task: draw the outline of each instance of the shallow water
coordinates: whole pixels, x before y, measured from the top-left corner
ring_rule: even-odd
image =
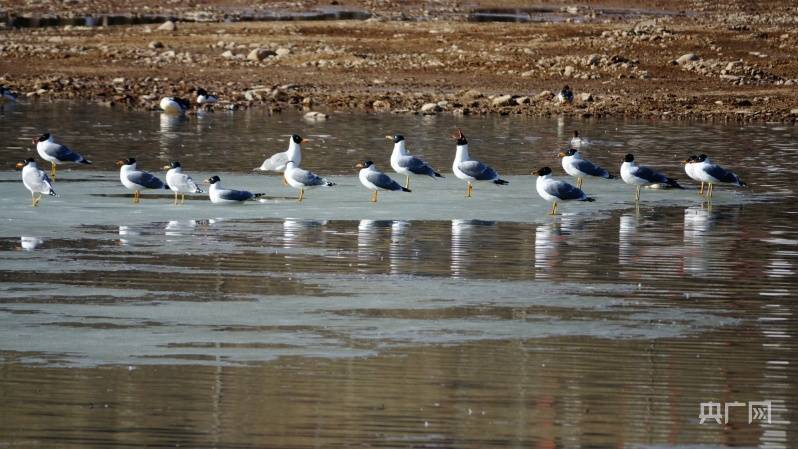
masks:
[[[19,105],[0,115],[0,158],[7,167],[29,154],[30,138],[46,129],[95,160],[95,166],[59,171],[58,198],[45,198],[35,210],[15,171],[0,172],[0,398],[0,445],[11,447],[338,447],[355,445],[394,447],[796,447],[796,271],[798,249],[793,188],[798,130],[780,125],[737,127],[699,124],[334,114],[329,122],[309,123],[292,114],[270,116],[256,111],[210,114],[173,123],[156,113],[131,113],[76,104]],[[705,152],[738,171],[752,187],[744,190],[718,189],[712,205],[704,204],[693,191],[644,191],[640,209],[632,206],[632,190],[620,182],[587,180],[585,186],[597,202],[563,205],[564,216],[548,217],[528,172],[544,164],[557,168],[554,154],[576,126],[594,142],[585,153],[617,172],[617,161],[631,148],[639,158],[676,176],[687,153]],[[353,176],[354,161],[368,156],[386,169],[391,146],[384,134],[403,132],[411,148],[448,174],[454,147],[448,136],[457,125],[469,136],[473,155],[492,164],[512,182],[507,187],[477,186],[473,200],[463,199],[464,185],[451,175],[443,180],[413,180],[413,194],[383,194],[375,206]],[[176,157],[199,179],[218,172],[227,185],[267,192],[267,200],[234,207],[214,207],[201,197],[174,208],[168,195],[148,196],[134,207],[113,170],[113,161],[133,154],[152,171]],[[247,173],[268,153],[282,150],[293,131],[315,140],[303,149],[303,165],[335,179],[337,188],[311,191],[301,206],[276,177]],[[699,423],[699,403],[772,400],[772,423],[748,422],[745,408],[732,408],[729,424]]]

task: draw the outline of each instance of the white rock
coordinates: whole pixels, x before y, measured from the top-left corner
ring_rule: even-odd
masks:
[[[222,57],[226,59],[231,59],[235,56],[232,51],[228,50],[221,54],[221,58]]]
[[[419,111],[425,114],[433,114],[441,110],[437,103],[427,103],[423,105],[422,105]]]
[[[566,66],[563,73],[565,77],[570,77],[573,75],[574,71],[574,67],[572,66]]]
[[[271,56],[275,56],[277,54],[273,51],[268,49],[260,48],[256,48],[249,53],[247,57],[248,60],[257,61],[261,61]]]
[[[278,48],[275,52],[276,55],[279,56],[285,56],[291,53],[291,50],[287,48]]]
[[[168,20],[156,28],[157,31],[166,31],[171,32],[176,30],[177,28],[175,22],[171,21],[172,20]]]
[[[303,116],[305,120],[312,121],[321,121],[326,120],[330,117],[327,114],[315,111],[312,111],[308,112]]]
[[[676,59],[677,64],[681,65],[694,61],[700,60],[700,57],[692,53],[688,53],[683,55]]]
[[[515,104],[515,100],[514,102],[512,95],[501,95],[496,97],[492,99],[492,105],[497,107],[508,106]]]
[[[579,96],[580,101],[584,103],[594,101],[592,94],[588,93],[581,93]]]

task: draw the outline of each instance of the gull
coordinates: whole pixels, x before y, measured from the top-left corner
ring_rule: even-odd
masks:
[[[133,199],[133,203],[139,203],[141,196],[141,190],[150,189],[166,189],[170,188],[158,178],[147,172],[138,169],[136,159],[134,158],[127,158],[129,159],[116,161],[120,168],[120,182],[128,189],[134,191]]]
[[[567,103],[573,103],[573,93],[571,89],[568,85],[565,85],[556,96],[560,104]]]
[[[23,184],[32,193],[32,206],[37,207],[44,193],[52,196],[57,196],[53,188],[49,178],[46,173],[38,168],[34,158],[29,158],[22,162],[16,164],[16,168],[22,171],[21,176]]]
[[[203,182],[210,185],[209,192],[210,201],[214,204],[226,204],[241,203],[245,201],[255,199],[266,194],[262,193],[253,193],[248,191],[227,189],[221,186],[220,178],[216,175]]]
[[[32,140],[35,145],[38,153],[43,159],[51,163],[51,176],[55,180],[57,165],[70,162],[82,164],[91,164],[91,162],[78,153],[65,146],[55,142],[51,134],[46,133]]]
[[[714,184],[719,183],[726,183],[733,184],[739,187],[747,186],[747,184],[741,180],[739,176],[732,172],[723,168],[719,165],[712,162],[704,153],[697,157],[697,161],[687,165],[695,165],[693,171],[699,181],[708,183],[707,194],[707,199],[711,199]]]
[[[689,176],[688,177],[697,182],[700,182],[700,186],[699,195],[703,195],[704,189],[704,182],[700,180],[695,172],[696,165],[695,162],[698,162],[698,156],[694,155],[690,155],[687,159],[683,161],[685,173]]]
[[[509,184],[509,182],[499,178],[498,173],[492,168],[478,161],[470,159],[468,149],[468,143],[462,131],[458,129],[458,134],[452,137],[457,140],[456,154],[452,168],[456,177],[467,181],[467,191],[465,196],[469,199],[472,195],[473,187],[472,182],[477,181],[490,181],[498,185],[504,185]]]
[[[570,141],[570,146],[577,149],[588,146],[590,143],[586,138],[581,137],[578,130],[575,130],[572,138]]]
[[[5,86],[0,85],[0,103],[5,102],[16,102],[17,96],[13,91]]]
[[[595,200],[588,196],[580,189],[564,181],[556,180],[551,177],[552,171],[549,167],[544,167],[531,174],[539,176],[536,182],[536,188],[539,195],[545,200],[552,203],[552,207],[548,215],[555,215],[557,210],[557,201],[571,201],[571,200],[592,202]]]
[[[355,167],[360,169],[359,174],[359,180],[366,188],[373,191],[370,202],[376,203],[378,199],[378,190],[411,192],[411,190],[401,185],[387,175],[377,169],[371,160],[366,160],[358,163]]]
[[[632,154],[628,154],[624,157],[624,161],[621,166],[621,178],[628,184],[636,186],[636,194],[635,198],[639,203],[640,197],[640,187],[655,184],[666,184],[672,187],[682,189],[675,179],[668,177],[645,166],[638,166]]]
[[[300,193],[298,199],[299,202],[303,202],[305,189],[310,189],[322,186],[331,187],[336,184],[322,177],[321,177],[310,171],[299,168],[294,162],[289,160],[286,164],[286,168],[284,172],[284,178],[291,187],[300,189]]]
[[[172,161],[170,164],[163,167],[164,169],[168,170],[165,177],[167,186],[174,192],[174,204],[178,205],[178,194],[182,195],[180,203],[183,205],[186,193],[203,193],[203,191],[193,180],[190,176],[182,171],[182,164],[178,161]]]
[[[201,88],[196,88],[196,103],[201,106],[214,104],[218,102],[218,97],[214,95],[209,94],[205,89]]]
[[[164,112],[168,114],[181,115],[190,109],[190,104],[187,100],[177,97],[172,96],[168,96],[161,99],[159,105]]]
[[[262,163],[260,167],[253,169],[257,171],[271,171],[283,173],[284,172],[288,161],[292,161],[298,166],[301,162],[301,144],[309,141],[294,133],[289,139],[289,147],[287,151],[277,153],[268,158]],[[283,183],[287,185],[287,182],[283,176]]]
[[[391,166],[396,173],[405,175],[406,179],[405,188],[410,188],[410,175],[426,175],[434,178],[438,177],[443,178],[441,174],[436,171],[424,161],[416,157],[410,155],[407,150],[405,144],[405,138],[401,135],[397,135],[391,136],[386,136],[386,139],[393,140],[394,145],[390,161]]]
[[[576,187],[581,189],[584,177],[591,176],[599,177],[607,179],[612,179],[615,177],[606,170],[581,157],[581,153],[573,148],[564,152],[560,152],[558,156],[562,158],[562,168],[570,175],[577,178]]]

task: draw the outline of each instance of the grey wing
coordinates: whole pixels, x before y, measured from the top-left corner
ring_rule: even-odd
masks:
[[[296,181],[306,186],[319,186],[325,184],[325,180],[314,173],[307,170],[295,169],[292,174],[292,178]]]
[[[652,183],[668,183],[668,178],[664,175],[649,168],[644,166],[637,166],[636,170],[631,173],[637,177],[645,180]]]
[[[398,159],[397,164],[415,174],[422,175],[435,176],[435,171],[424,161],[416,157],[412,156],[406,156]]]
[[[400,190],[402,189],[401,185],[383,173],[377,172],[367,173],[367,180],[381,189],[390,190]]]
[[[266,170],[275,170],[279,167],[284,166],[289,160],[287,152],[282,152],[273,155],[262,163],[261,169]]]
[[[731,171],[727,170],[720,166],[715,164],[712,164],[707,167],[703,168],[706,173],[711,176],[723,182],[732,183],[740,183],[739,177]]]
[[[57,144],[48,144],[44,150],[46,154],[60,161],[65,161],[77,162],[83,159],[81,155],[73,151],[67,147],[63,145]]]
[[[498,178],[498,174],[490,167],[478,161],[471,160],[473,161],[466,161],[459,164],[458,167],[463,173],[476,179],[477,180],[493,180]]]
[[[254,197],[252,193],[248,191],[236,190],[225,190],[219,193],[219,197],[224,200],[241,201],[245,201],[250,199]]]
[[[160,189],[164,187],[164,183],[159,179],[149,173],[142,171],[136,171],[128,174],[128,180],[133,183],[151,189]]]
[[[563,200],[574,200],[581,199],[586,196],[582,190],[564,181],[553,181],[555,182],[550,182],[545,185],[544,190],[549,194]]]
[[[203,193],[203,191],[193,180],[189,175],[183,175],[183,180],[186,186],[195,193]]]
[[[574,161],[574,167],[580,171],[587,174],[592,176],[603,177],[609,177],[609,173],[604,169],[598,166],[587,160],[583,160],[579,159]]]

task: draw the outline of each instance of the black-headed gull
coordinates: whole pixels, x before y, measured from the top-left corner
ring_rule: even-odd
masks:
[[[335,183],[321,177],[310,171],[299,168],[293,161],[288,161],[284,173],[284,178],[290,186],[301,190],[297,201],[302,202],[304,198],[304,193],[306,189],[311,189],[322,186],[329,187],[335,186]]]
[[[219,176],[213,176],[203,183],[209,184],[209,195],[210,201],[214,204],[232,204],[241,203],[249,200],[253,200],[266,194],[262,193],[253,193],[248,191],[229,189],[222,187]]]
[[[637,165],[633,154],[627,154],[624,159],[620,169],[622,180],[628,184],[636,186],[636,201],[640,201],[640,190],[641,186],[647,186],[657,184],[664,184],[676,188],[682,189],[683,187],[678,184],[675,179],[667,177],[663,174],[644,166]]]
[[[456,153],[452,168],[456,177],[467,181],[467,191],[465,196],[469,199],[472,195],[474,181],[488,181],[498,185],[504,185],[509,184],[509,182],[499,178],[498,173],[491,167],[479,161],[470,159],[468,148],[468,143],[462,131],[459,128],[456,135],[452,137],[457,140]]]
[[[134,192],[133,199],[133,203],[140,203],[141,191],[151,189],[156,190],[169,188],[160,179],[149,173],[138,169],[136,159],[134,158],[128,158],[128,159],[116,161],[120,168],[120,180],[124,187]]]
[[[272,171],[282,173],[284,173],[287,161],[293,161],[298,167],[301,162],[301,143],[309,141],[294,133],[289,139],[289,145],[288,150],[273,155],[268,158],[258,167],[253,170],[259,171]],[[287,181],[283,177],[283,183],[287,185]]]
[[[370,201],[376,203],[378,199],[378,191],[382,190],[391,191],[398,191],[411,192],[411,190],[402,186],[397,182],[384,173],[378,170],[371,160],[366,160],[358,163],[355,167],[360,169],[359,174],[359,179],[362,185],[373,192]]]
[[[16,168],[21,170],[21,176],[24,186],[31,192],[32,198],[32,206],[37,207],[44,193],[52,196],[57,196],[46,173],[38,168],[34,158],[28,158],[23,162],[17,163]]]
[[[739,187],[743,187],[748,184],[742,181],[738,175],[712,162],[706,154],[702,154],[697,157],[696,161],[687,165],[694,165],[693,172],[702,183],[708,183],[707,194],[707,198],[711,200],[714,184],[719,183],[725,183],[732,184]]]
[[[184,201],[186,193],[203,193],[203,191],[193,180],[189,175],[183,172],[182,166],[179,161],[172,161],[170,165],[164,166],[164,169],[168,170],[165,177],[167,186],[174,192],[174,204],[178,205],[178,194],[181,194],[181,205]]]
[[[428,176],[434,178],[438,177],[442,178],[443,176],[432,168],[429,164],[422,160],[409,154],[406,148],[405,138],[401,135],[397,135],[391,136],[386,136],[386,138],[393,141],[394,145],[390,160],[391,166],[396,173],[406,175],[405,189],[410,187],[410,176],[415,175]]]
[[[562,160],[562,168],[570,175],[577,178],[576,187],[581,189],[584,178],[588,176],[599,177],[612,180],[614,176],[604,169],[588,160],[582,159],[581,154],[576,148],[571,148],[566,151],[558,153]]]
[[[552,207],[549,213],[551,215],[555,215],[557,210],[558,201],[586,201],[591,202],[595,200],[588,196],[580,189],[566,182],[552,178],[552,170],[548,167],[544,167],[531,174],[538,176],[536,183],[536,188],[539,195],[545,200],[552,203]]]
[[[51,163],[51,176],[55,180],[57,165],[71,162],[81,164],[90,164],[92,163],[80,154],[74,151],[69,148],[54,141],[53,136],[49,133],[45,133],[32,140],[35,145],[38,153],[43,159]]]

